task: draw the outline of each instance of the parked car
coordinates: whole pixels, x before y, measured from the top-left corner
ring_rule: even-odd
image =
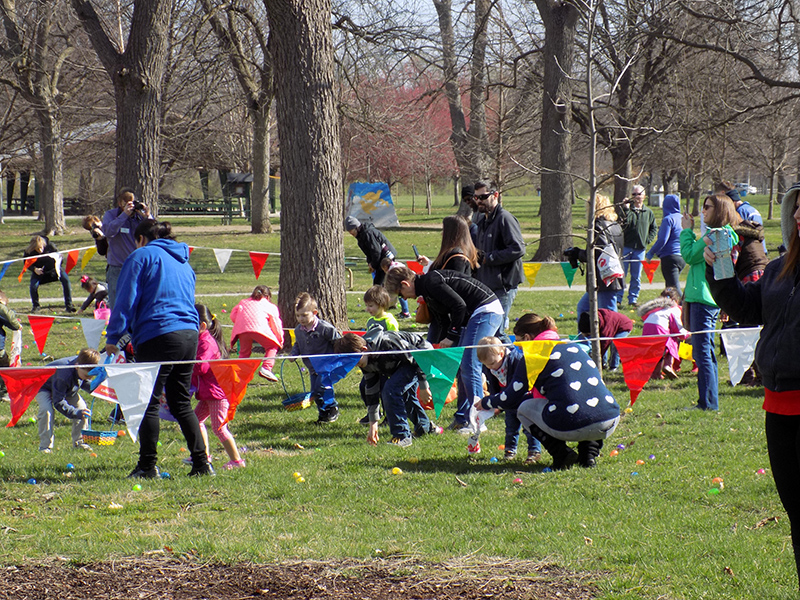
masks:
[[[740,196],[745,196],[749,194],[753,195],[758,193],[758,189],[754,186],[748,184],[748,183],[743,182],[741,183],[735,183],[734,188],[739,192]]]

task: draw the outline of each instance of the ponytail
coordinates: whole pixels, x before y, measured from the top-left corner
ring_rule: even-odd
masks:
[[[220,352],[221,358],[228,358],[229,354],[223,335],[222,327],[215,315],[209,310],[207,306],[200,304],[196,304],[195,308],[201,323],[205,323],[209,332],[217,343]]]

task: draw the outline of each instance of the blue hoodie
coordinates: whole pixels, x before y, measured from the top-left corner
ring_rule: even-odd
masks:
[[[116,344],[128,330],[132,334],[134,347],[157,336],[180,330],[199,330],[199,320],[195,307],[195,274],[188,263],[189,249],[187,245],[173,240],[160,239],[152,241],[131,253],[125,261],[119,278],[116,298],[107,330],[107,344]]]
[[[682,229],[681,224],[681,210],[680,201],[677,195],[669,194],[665,196],[662,207],[663,209],[663,217],[659,229],[657,239],[646,255],[647,260],[652,260],[653,256],[663,257],[667,256],[680,255],[680,234]]]

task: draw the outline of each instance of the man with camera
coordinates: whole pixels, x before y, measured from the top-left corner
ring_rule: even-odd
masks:
[[[106,279],[108,286],[108,300],[112,309],[115,301],[117,282],[125,259],[136,249],[136,242],[134,238],[134,233],[138,225],[144,220],[150,218],[150,214],[146,205],[138,200],[130,189],[124,187],[117,197],[116,206],[104,214],[102,221],[102,228],[108,243]]]
[[[655,239],[658,232],[655,215],[651,209],[644,204],[645,194],[645,188],[640,185],[634,185],[632,191],[632,197],[624,199],[619,215],[624,223],[623,227],[624,231],[623,266],[624,271],[623,282],[630,270],[631,277],[628,292],[628,306],[633,308],[638,307],[638,298],[641,287],[642,260],[644,260],[647,247]],[[617,294],[617,303],[621,307],[624,294],[624,289]]]

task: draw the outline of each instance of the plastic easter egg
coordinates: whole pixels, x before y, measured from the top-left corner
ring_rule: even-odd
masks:
[[[304,483],[305,481],[306,480],[302,477],[300,477],[295,480],[299,483]]]
[[[756,471],[757,474],[762,475],[766,473],[765,469],[763,468],[761,468]],[[2,456],[2,452],[0,452],[0,456]]]
[[[615,447],[619,450],[625,450],[625,446],[624,444],[620,444]]]
[[[161,478],[164,479],[171,479],[171,476],[169,472],[162,472],[161,474]]]
[[[637,472],[633,472],[632,471],[631,476],[637,476],[640,474]]]
[[[630,407],[626,407],[623,412],[626,414],[631,414],[633,411],[634,410]]]
[[[720,493],[720,489],[715,487],[716,488],[713,488],[709,489],[708,493],[711,495],[717,495]]]
[[[36,423],[37,421],[36,417],[31,416],[28,420],[29,423]]]
[[[227,308],[227,304],[225,303],[222,304],[223,308]]]
[[[73,329],[76,330],[79,328],[76,326],[74,326]]]
[[[636,461],[637,466],[638,465],[642,465],[645,464],[645,461],[640,459]]]
[[[24,350],[25,349],[28,349],[29,347],[29,345],[25,344],[27,345],[23,345]]]
[[[559,313],[559,318],[563,318],[564,314],[563,316],[563,313]]]
[[[90,457],[95,458],[97,458],[97,454],[93,452],[91,454],[90,452]]]
[[[497,457],[491,457],[490,460],[491,463],[497,463],[498,461]]]
[[[182,447],[178,450],[181,452],[187,452],[187,449],[183,447]]]
[[[654,454],[650,454],[648,458],[651,460],[655,460],[656,456]]]
[[[354,318],[353,320],[352,318],[350,321],[351,324],[354,324],[355,322]]]
[[[142,487],[140,484],[135,484],[132,488],[133,491],[141,491]]]
[[[505,446],[506,445],[502,444],[498,446],[498,450],[503,451],[505,450]]]
[[[397,475],[401,474],[404,472],[398,467],[394,467],[392,470],[392,474]]]
[[[162,446],[162,442],[160,441],[157,442],[157,447],[161,447]]]
[[[27,482],[28,484],[35,485],[37,484],[37,480],[34,478],[30,478]]]
[[[73,473],[69,471],[67,472],[65,472],[64,475],[67,478],[71,478],[73,477]]]
[[[248,448],[245,446],[243,446],[239,448],[240,453],[246,453],[248,452]]]
[[[222,309],[221,312],[225,314],[227,314],[227,310],[226,309]]]
[[[522,479],[520,478],[515,478],[513,481],[514,484],[519,484],[523,483]]]
[[[548,467],[546,467],[541,471],[544,473],[548,473],[552,472],[552,468]]]
[[[723,483],[723,478],[719,477],[714,477],[712,480],[712,484],[716,484]]]
[[[118,437],[124,437],[126,434],[126,430],[122,429],[117,432]]]
[[[612,450],[609,454],[609,456],[614,457],[616,457],[619,453],[619,451],[615,449],[616,450]]]
[[[69,462],[66,466],[67,469],[70,470],[74,470],[75,468],[74,464],[70,463]]]
[[[0,451],[0,458],[4,457],[5,455],[6,454],[2,451]]]

